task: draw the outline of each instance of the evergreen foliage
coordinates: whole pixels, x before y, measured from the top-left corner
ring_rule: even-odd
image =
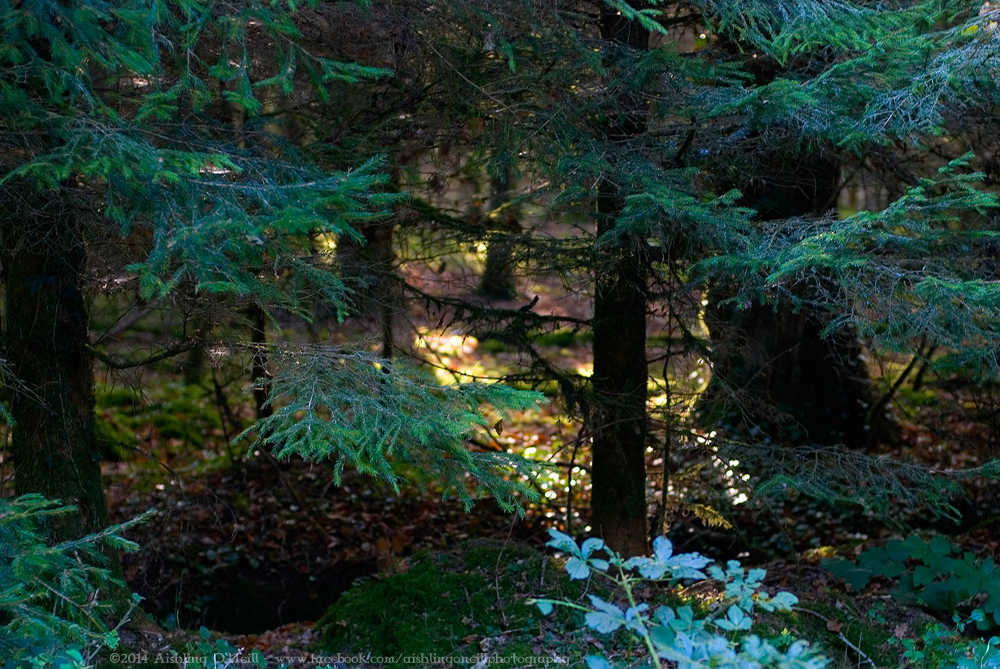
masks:
[[[802,301],[788,286],[809,283],[824,307],[838,313],[833,328],[848,320],[860,326],[863,336],[875,346],[896,351],[917,340],[939,342],[950,352],[936,363],[954,369],[970,370],[982,378],[995,378],[999,371],[993,347],[998,320],[995,308],[993,270],[986,262],[970,262],[971,258],[990,251],[999,239],[989,220],[998,204],[995,194],[983,192],[976,187],[983,177],[982,173],[960,174],[955,172],[968,164],[970,154],[941,167],[937,179],[926,179],[879,212],[860,212],[842,220],[786,221],[752,230],[746,240],[744,285],[747,293],[761,291],[780,293],[797,302]],[[728,262],[724,257],[705,262],[705,267]],[[839,289],[832,293],[826,287],[830,278]]]
[[[219,308],[242,309],[249,303],[309,320],[317,303],[334,305],[341,319],[351,307],[351,293],[330,256],[313,250],[309,240],[317,235],[361,239],[357,227],[385,217],[401,197],[388,191],[383,163],[368,156],[338,171],[326,169],[282,138],[273,115],[275,98],[297,92],[319,101],[327,100],[332,82],[348,85],[390,75],[392,71],[315,56],[303,44],[301,7],[253,1],[224,8],[198,2],[78,0],[71,2],[0,2],[3,31],[0,46],[0,135],[4,153],[0,165],[4,213],[2,248],[8,256],[25,247],[60,256],[79,234],[108,276],[103,289],[138,286],[138,298],[213,302],[215,316],[190,339],[172,348],[176,353],[203,343],[221,320]],[[433,393],[420,375],[404,381],[409,368],[399,365],[393,380],[421,391],[398,397],[397,409],[408,399],[418,400],[402,412],[411,422],[369,432],[374,413],[345,417],[341,428],[294,441],[308,458],[343,451],[345,459],[393,480],[388,459],[396,448],[425,465],[446,464],[446,476],[468,500],[465,479],[454,470],[459,463],[471,466],[484,482],[499,486],[506,505],[519,487],[509,481],[514,461],[502,455],[468,454],[456,459],[462,422],[478,415],[475,399],[489,400],[501,411],[533,405],[535,397],[496,387],[459,388]],[[318,386],[339,387],[342,394],[322,396],[328,415],[340,416],[345,391],[370,392],[379,390],[365,364],[339,365],[336,357],[320,354],[307,367],[322,380],[288,372],[277,377],[279,395],[315,398]],[[41,225],[24,195],[40,191],[46,199],[75,194],[67,209],[82,225],[51,230]],[[296,449],[277,440],[296,433],[277,426],[293,419],[293,410],[279,411],[266,426],[268,443],[287,456]],[[128,251],[102,258],[99,241],[113,238],[117,229]],[[424,454],[389,442],[411,426]],[[7,395],[33,391],[5,373]],[[74,341],[113,368],[121,360]],[[430,437],[432,426],[446,430],[445,447]],[[368,410],[375,402],[349,397],[359,410]],[[293,361],[300,364],[310,351],[301,350]],[[24,326],[7,322],[8,332]],[[389,416],[384,405],[378,418]]]
[[[423,263],[482,241],[507,248],[519,274],[560,274],[566,286],[599,285],[631,262],[649,284],[647,307],[665,312],[683,341],[667,354],[713,357],[717,343],[702,335],[703,298],[738,311],[757,306],[813,313],[827,336],[860,340],[877,351],[918,352],[934,342],[950,351],[935,362],[939,369],[990,376],[992,368],[993,195],[983,192],[975,173],[982,163],[951,155],[945,141],[962,134],[968,109],[988,108],[996,99],[995,79],[986,74],[994,61],[996,8],[967,0],[880,3],[801,0],[630,4],[623,2],[526,3],[508,2],[405,2],[373,7],[371,15],[323,13],[325,20],[365,28],[345,35],[338,54],[375,52],[368,65],[395,68],[396,78],[370,84],[370,104],[348,90],[318,110],[289,106],[311,124],[314,154],[335,163],[377,145],[390,148],[402,188],[434,190],[412,163],[419,154],[447,164],[448,156],[463,156],[462,170],[531,174],[534,189],[514,202],[544,206],[554,220],[566,223],[565,234],[495,230],[415,199],[402,208],[398,264]],[[623,400],[596,393],[596,380],[553,365],[536,346],[543,331],[593,329],[596,323],[492,309],[472,298],[432,294],[404,284],[401,289],[441,317],[441,324],[499,338],[529,361],[507,378],[541,387],[556,381],[570,408],[597,434]],[[817,451],[766,460],[772,477],[765,494],[795,488],[839,502],[852,497],[850,479],[831,480],[840,469],[816,465],[851,460],[851,475],[863,475],[864,506],[881,514],[906,487],[930,496],[927,507],[948,516],[951,487],[941,479],[834,449],[817,459]],[[888,208],[839,219],[830,213],[836,200],[808,202],[811,214],[763,221],[767,198],[752,196],[760,184],[787,179],[771,198],[793,197],[804,188],[797,170],[813,161],[829,167],[833,183],[854,173],[874,174],[900,191]],[[732,387],[722,393],[754,411],[767,401]],[[908,176],[892,166],[911,154],[920,159]],[[618,18],[632,23],[619,40],[608,27]],[[673,429],[690,427],[685,418],[669,417]],[[611,210],[600,212],[602,197],[614,201]],[[860,425],[840,433],[866,434]]]
[[[105,549],[133,551],[139,547],[122,536],[124,531],[146,519],[142,516],[126,523],[109,527],[96,534],[52,545],[44,536],[43,525],[46,518],[68,513],[73,510],[35,494],[14,498],[0,498],[0,654],[5,660],[4,667],[73,667],[89,665],[102,648],[117,648],[118,642],[117,630],[128,621],[128,616],[109,626],[107,620],[116,612],[107,597],[108,588],[124,584],[113,582]]]
[[[245,434],[257,430],[261,443],[274,449],[277,458],[297,454],[310,461],[334,459],[334,478],[338,483],[345,464],[389,482],[398,493],[399,476],[393,471],[393,464],[408,463],[419,471],[435,471],[469,508],[473,504],[464,478],[471,473],[495,495],[499,504],[506,510],[521,509],[518,500],[520,493],[537,500],[537,492],[525,487],[518,475],[533,474],[538,467],[526,459],[504,452],[472,452],[466,445],[475,425],[487,432],[490,426],[480,409],[487,402],[500,410],[502,419],[509,419],[509,411],[533,409],[543,397],[539,394],[513,390],[505,385],[472,383],[441,386],[433,377],[401,360],[389,362],[362,351],[303,346],[293,352],[280,353],[280,373],[269,382],[270,400],[276,408],[273,414],[257,422]]]
[[[936,368],[980,380],[1000,380],[997,356],[996,196],[983,191],[983,161],[954,148],[971,132],[963,116],[996,105],[997,8],[969,0],[919,0],[890,3],[802,0],[679,3],[463,1],[288,5],[251,1],[224,8],[189,0],[77,0],[70,2],[0,0],[0,178],[4,263],[25,247],[62,252],[61,244],[94,251],[115,234],[127,240],[120,255],[91,262],[144,298],[212,305],[205,325],[176,351],[222,336],[226,318],[251,306],[280,330],[288,313],[306,323],[330,304],[339,318],[361,310],[368,278],[344,276],[338,256],[315,249],[316,238],[334,238],[341,249],[370,240],[378,227],[404,233],[391,264],[426,263],[480,241],[503,246],[520,273],[556,274],[620,308],[623,285],[642,294],[623,311],[643,339],[647,308],[661,309],[678,337],[666,355],[719,355],[702,328],[706,295],[718,306],[806,309],[822,320],[828,337],[847,330],[875,350],[920,353],[929,343],[943,348]],[[492,383],[440,387],[415,367],[354,348],[279,346],[251,351],[279,368],[268,386],[270,414],[247,431],[282,457],[328,458],[397,483],[396,463],[432,468],[469,503],[465,473],[472,473],[510,509],[528,489],[518,478],[526,464],[504,452],[470,452],[466,439],[486,422],[479,407],[491,403],[502,415],[532,407],[539,396]],[[615,367],[606,338],[595,337],[595,377],[559,369],[538,350],[544,332],[625,329],[625,319],[580,319],[486,306],[478,298],[435,294],[407,284],[389,268],[377,271],[445,322],[504,340],[528,361],[505,379],[540,388],[554,380],[592,438],[623,422],[621,408],[630,405],[642,464],[647,446],[646,349]],[[759,453],[766,479],[758,492],[781,497],[789,489],[880,513],[901,499],[953,517],[948,480],[907,464],[831,449],[777,450],[732,442],[715,453]],[[420,158],[436,151],[473,172],[532,176],[536,187],[510,204],[541,206],[566,229],[559,234],[494,229],[400,193],[424,186]],[[757,187],[812,160],[840,173],[877,174],[892,186],[889,207],[838,218],[816,194],[799,215],[766,216],[768,201],[802,189],[799,183]],[[47,197],[66,205],[59,226],[44,225],[33,204]],[[34,393],[3,365],[7,397]],[[626,394],[604,371],[637,370]],[[677,435],[693,413],[665,421]],[[90,346],[90,353],[112,366],[122,361]],[[914,153],[920,158],[909,174],[897,166]],[[644,476],[629,491],[645,502]],[[681,45],[685,30],[704,36]]]
[[[652,296],[681,324],[685,350],[712,356],[714,342],[698,337],[701,296],[725,288],[722,303],[742,310],[754,304],[812,310],[822,318],[827,337],[848,331],[877,351],[919,352],[931,342],[949,351],[934,362],[938,370],[994,379],[995,196],[982,190],[981,162],[952,153],[946,142],[968,131],[967,113],[996,104],[996,81],[987,73],[994,62],[996,8],[977,1],[883,3],[790,1],[760,2],[631,5],[613,2],[604,5],[636,23],[631,28],[668,36],[666,45],[647,50],[616,42],[603,32],[604,10],[584,3],[559,9],[509,2],[475,14],[448,3],[436,3],[435,11],[453,18],[449,31],[419,23],[421,39],[433,42],[430,61],[461,73],[459,85],[479,107],[461,102],[467,118],[482,119],[469,150],[496,165],[507,155],[545,186],[525,197],[574,222],[610,191],[623,204],[603,233],[580,228],[556,240],[532,232],[487,237],[508,239],[520,272],[564,272],[568,283],[602,276],[630,257],[651,267]],[[830,161],[844,174],[863,172],[903,181],[889,207],[840,219],[827,213],[834,200],[814,214],[763,222],[741,193],[770,178],[775,155]],[[907,487],[937,513],[954,514],[947,502],[954,490],[946,480],[859,455],[840,482],[830,480],[846,470],[816,464],[853,460],[854,454],[809,452],[766,460],[775,478],[762,489],[767,494],[794,488],[843,503],[853,496],[855,474],[863,481],[862,505],[884,512]],[[516,342],[533,363],[516,378],[540,383],[555,377],[572,405],[592,422],[605,414],[589,380],[554,368],[531,346],[530,328],[558,328],[555,319],[523,320],[517,327],[473,304],[453,311],[454,320]],[[483,234],[425,214],[422,220],[455,239],[484,239]],[[711,34],[685,54],[668,40],[681,34],[673,25]],[[924,155],[911,176],[892,173],[894,156]]]

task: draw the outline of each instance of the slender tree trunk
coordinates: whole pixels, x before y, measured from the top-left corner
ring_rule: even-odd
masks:
[[[645,457],[648,428],[646,412],[647,390],[646,323],[647,282],[645,257],[630,255],[622,248],[623,256],[615,266],[597,276],[594,309],[593,373],[592,381],[596,399],[592,417],[593,422],[591,524],[594,530],[613,550],[629,556],[645,554],[648,542]],[[598,198],[598,237],[613,229],[618,206],[614,195],[605,194]]]
[[[617,260],[610,266],[601,266],[596,277],[594,311],[594,372],[592,378],[595,400],[591,415],[593,440],[592,460],[591,525],[611,549],[628,556],[646,554],[648,546],[648,510],[646,496],[645,454],[648,428],[646,410],[648,368],[646,354],[647,259],[643,253],[633,251],[644,246],[624,236],[617,241]],[[607,129],[609,141],[617,143],[645,132],[646,116],[644,103],[637,97],[621,101],[627,109],[618,109],[608,116],[620,118]],[[604,38],[640,49],[647,49],[649,35],[639,24],[627,21],[606,7],[603,11],[601,30]],[[613,231],[622,203],[615,184],[606,181],[600,188],[596,204],[597,233],[599,240]]]
[[[12,435],[11,451],[15,474],[15,495],[38,493],[76,506],[78,512],[54,518],[50,527],[54,540],[72,539],[103,528],[108,524],[108,511],[101,481],[100,450],[95,431],[95,406],[92,358],[89,352],[88,306],[83,293],[87,255],[79,223],[62,197],[48,193],[37,195],[7,191],[5,205],[23,196],[27,201],[4,209],[22,212],[17,219],[8,218],[3,231],[3,279],[6,297],[5,353],[13,378],[6,380],[8,405],[16,422]]]
[[[269,389],[268,382],[271,377],[268,367],[267,337],[266,333],[267,315],[261,307],[254,302],[247,310],[247,315],[250,325],[253,350],[251,364],[251,379],[255,402],[255,414],[258,421],[273,415],[273,409],[269,403]]]
[[[398,304],[396,283],[391,276],[395,255],[393,251],[393,237],[395,221],[390,220],[357,226],[357,230],[364,237],[364,243],[359,243],[345,237],[338,240],[337,253],[344,275],[351,281],[357,294],[355,307],[362,315],[376,318],[382,342],[381,356],[388,358],[394,355],[394,317]]]
[[[500,212],[495,219],[487,222],[488,227],[502,231],[509,236],[490,241],[487,248],[484,271],[477,292],[490,299],[507,300],[517,298],[515,266],[513,259],[513,244],[510,236],[521,230],[516,217],[512,212]],[[512,185],[512,172],[508,167],[504,172],[503,178],[491,177],[491,193],[490,208],[494,213],[510,200],[510,192]]]

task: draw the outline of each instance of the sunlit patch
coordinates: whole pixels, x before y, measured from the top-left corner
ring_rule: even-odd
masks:
[[[421,328],[415,338],[414,343],[415,347],[431,350],[441,356],[454,356],[474,353],[479,343],[477,338],[458,334],[433,334],[425,328]]]
[[[330,233],[320,233],[315,236],[315,241],[321,249],[328,252],[337,250],[337,235]]]

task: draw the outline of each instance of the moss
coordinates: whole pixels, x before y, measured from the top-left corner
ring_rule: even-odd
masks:
[[[863,618],[848,614],[834,603],[835,597],[828,602],[811,601],[801,604],[803,608],[815,612],[818,616],[801,609],[785,613],[761,613],[758,617],[759,635],[773,639],[807,639],[815,646],[820,647],[833,661],[830,668],[858,666],[859,658],[855,651],[846,647],[839,635],[861,650],[879,667],[896,667],[901,647],[893,644],[893,635],[884,619],[878,620],[873,614]],[[827,619],[832,622],[834,628],[828,627]]]
[[[480,347],[481,351],[492,354],[503,353],[512,350],[510,346],[499,339],[493,338],[488,338],[480,343]]]
[[[99,412],[98,434],[104,455],[107,459],[124,459],[133,451],[137,442],[133,434],[147,424],[152,424],[157,430],[159,436],[165,439],[178,439],[200,448],[204,445],[205,435],[221,429],[221,422],[216,408],[204,389],[177,383],[166,383],[151,389],[144,398],[129,389],[113,388],[97,394],[97,405]]]
[[[132,430],[112,417],[104,417],[95,421],[95,434],[101,455],[105,460],[120,461],[127,459],[136,449],[138,442]]]
[[[563,348],[567,348],[578,344],[582,345],[593,341],[593,333],[589,330],[582,331],[569,328],[561,328],[552,332],[545,333],[532,337],[532,340],[535,344],[543,346],[557,346]]]
[[[432,562],[423,562],[407,572],[380,579],[372,579],[351,590],[333,605],[319,623],[323,646],[335,651],[365,650],[377,655],[416,655],[428,653],[441,655],[461,647],[463,637],[499,626],[499,620],[494,607],[495,598],[485,578],[477,574],[448,573]]]
[[[476,540],[462,546],[452,553],[413,555],[414,564],[408,572],[367,580],[357,585],[332,606],[318,624],[323,648],[331,652],[363,651],[382,656],[433,654],[441,655],[462,649],[474,640],[469,635],[494,636],[502,632],[515,632],[510,642],[531,644],[542,616],[527,600],[534,596],[574,599],[580,596],[581,583],[569,581],[560,567],[548,557],[527,546],[490,540]],[[576,628],[578,623],[570,609],[557,609],[556,615],[549,618],[565,631]]]

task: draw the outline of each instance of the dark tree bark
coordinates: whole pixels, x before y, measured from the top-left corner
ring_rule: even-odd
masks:
[[[101,481],[100,450],[95,431],[94,375],[89,349],[88,306],[83,293],[87,255],[81,227],[64,194],[34,193],[32,186],[13,187],[9,185],[0,194],[3,206],[3,280],[6,294],[5,355],[13,378],[6,379],[6,394],[15,423],[10,450],[13,459],[15,495],[38,493],[76,506],[77,513],[53,518],[49,530],[55,540],[72,539],[103,528],[108,524],[108,511]]]
[[[484,271],[477,292],[488,299],[509,300],[517,298],[515,266],[513,259],[513,244],[510,237],[492,240],[487,247]],[[506,169],[503,178],[491,177],[491,186],[492,192],[489,206],[492,211],[496,211],[510,200],[510,194],[512,178],[511,169]],[[488,221],[487,225],[510,235],[517,233],[520,229],[516,216],[511,212],[501,212],[494,221]]]
[[[395,222],[391,220],[356,226],[365,241],[360,243],[345,237],[338,240],[337,254],[344,276],[352,283],[351,287],[356,291],[355,304],[356,314],[376,318],[382,343],[381,355],[389,359],[394,353],[394,318],[398,305],[396,281],[391,277],[395,255],[393,249],[393,237]]]
[[[639,251],[643,245],[623,234],[616,241],[618,255],[613,264],[599,268],[595,286],[593,355],[594,369],[592,380],[596,400],[591,410],[592,458],[591,526],[610,548],[627,556],[646,554],[648,546],[648,510],[646,498],[645,453],[648,429],[646,411],[648,368],[646,354],[647,258]],[[607,131],[610,142],[619,142],[643,133],[646,126],[645,104],[637,98],[621,100],[625,108],[608,115],[616,118]],[[601,30],[603,38],[639,49],[647,49],[649,34],[636,23],[627,21],[606,7],[603,11]],[[614,184],[607,183],[601,187],[597,202],[597,232],[599,241],[613,232],[622,203]]]
[[[772,305],[755,301],[747,309],[724,301],[733,291],[722,285],[710,294],[706,318],[712,338],[713,381],[701,406],[704,421],[742,435],[770,437],[783,443],[843,444],[863,448],[872,440],[866,419],[873,397],[859,342],[850,331],[841,331],[824,338],[821,333],[828,323],[828,315],[807,306],[797,310],[787,299]],[[824,157],[801,155],[776,159],[760,177],[745,185],[742,205],[756,208],[760,220],[823,215],[835,206],[839,187],[839,165]],[[808,299],[816,296],[803,293],[801,297]]]
[[[597,276],[594,309],[593,373],[592,380],[596,400],[591,415],[593,436],[592,459],[591,524],[594,530],[614,550],[628,556],[645,554],[648,542],[645,457],[648,428],[646,412],[647,390],[646,326],[647,284],[646,259],[623,248],[623,255],[614,266]],[[598,237],[614,229],[614,219],[619,207],[615,197],[609,194],[599,198],[598,211],[603,214],[598,225]]]
[[[255,303],[246,309],[251,331],[251,340],[253,347],[251,366],[251,378],[255,404],[255,416],[259,420],[269,417],[273,414],[273,409],[269,403],[269,388],[268,383],[271,376],[268,366],[267,336],[266,331],[267,315],[261,307]]]

